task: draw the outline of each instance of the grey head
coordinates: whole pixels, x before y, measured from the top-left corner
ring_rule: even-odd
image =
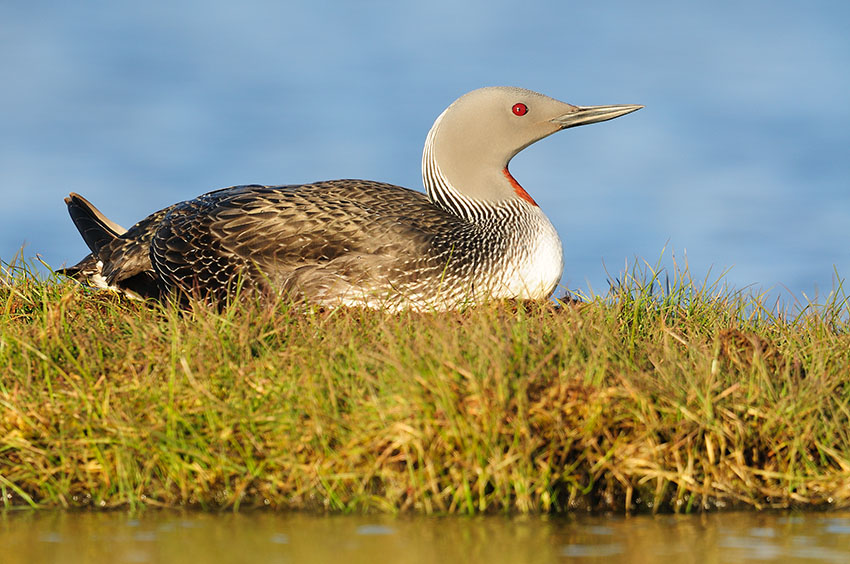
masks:
[[[423,158],[423,170],[429,157],[444,180],[464,196],[484,202],[499,202],[525,194],[508,172],[507,167],[511,159],[524,148],[558,131],[572,127],[605,121],[633,112],[643,107],[639,105],[577,106],[562,102],[530,90],[512,87],[486,87],[467,93],[453,103],[438,117],[429,133]]]

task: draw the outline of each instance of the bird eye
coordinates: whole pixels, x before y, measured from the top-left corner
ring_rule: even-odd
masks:
[[[513,113],[517,116],[523,116],[528,112],[528,108],[525,104],[521,103],[515,103],[512,108]]]

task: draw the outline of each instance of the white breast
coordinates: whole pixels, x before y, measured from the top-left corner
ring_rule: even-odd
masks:
[[[553,225],[538,207],[534,207],[531,211],[535,226],[530,237],[521,242],[523,250],[514,254],[505,271],[503,288],[496,297],[528,299],[545,299],[552,294],[561,278],[564,265],[562,243]]]

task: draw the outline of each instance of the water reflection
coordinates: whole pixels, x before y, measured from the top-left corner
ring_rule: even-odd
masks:
[[[850,514],[780,514],[735,513],[694,516],[579,517],[562,518],[530,517],[513,518],[495,517],[324,516],[263,513],[237,514],[184,513],[149,511],[133,516],[122,513],[22,512],[0,513],[0,545],[5,563],[187,562],[247,562],[257,563],[320,562],[373,563],[478,562],[496,563],[549,562],[609,562],[652,563],[667,560],[678,563],[719,562],[739,563],[760,562],[838,563],[850,561]]]

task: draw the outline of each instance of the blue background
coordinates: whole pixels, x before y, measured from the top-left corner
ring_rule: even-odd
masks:
[[[54,268],[74,263],[88,251],[68,217],[62,199],[70,190],[83,194],[115,221],[128,226],[156,209],[219,187],[247,183],[281,184],[340,178],[368,178],[420,189],[420,158],[425,135],[438,114],[462,93],[486,85],[520,85],[577,105],[639,103],[647,108],[614,121],[559,133],[521,152],[510,165],[513,174],[549,215],[565,243],[564,287],[605,292],[608,280],[636,261],[688,264],[695,279],[723,277],[730,286],[774,293],[784,301],[829,292],[838,274],[850,273],[850,3],[838,1],[590,2],[488,1],[367,2],[175,1],[167,3],[111,2],[34,2],[0,3],[0,259],[8,263],[23,244],[26,258],[39,254]]]

